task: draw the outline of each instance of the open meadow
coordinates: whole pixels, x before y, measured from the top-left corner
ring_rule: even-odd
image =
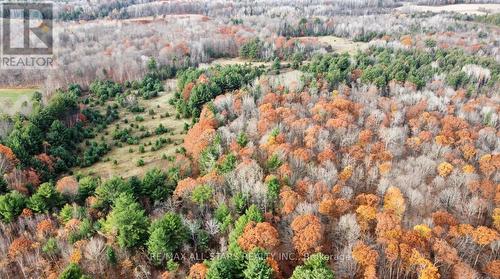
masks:
[[[418,5],[407,3],[400,7],[396,9],[398,10],[406,12],[432,12],[436,13],[447,12],[451,12],[463,14],[478,15],[491,14],[500,13],[500,4],[466,4],[444,5],[436,6]]]
[[[28,111],[30,106],[29,103],[34,93],[40,89],[34,88],[0,88],[0,113],[13,114],[20,111],[22,112]]]
[[[184,128],[185,123],[189,124],[189,121],[185,119],[176,119],[175,108],[168,103],[169,99],[173,97],[173,91],[168,92],[161,92],[158,97],[148,100],[141,101],[141,105],[145,108],[145,113],[132,113],[125,111],[120,112],[118,119],[118,125],[127,126],[124,122],[139,124],[141,131],[137,130],[136,133],[141,133],[145,131],[153,131],[161,124],[169,130],[167,133],[160,135],[153,135],[142,139],[133,145],[113,146],[112,142],[112,133],[115,128],[113,125],[103,131],[105,141],[111,144],[111,151],[104,156],[100,161],[88,167],[75,169],[74,172],[106,178],[111,178],[117,176],[121,176],[125,178],[133,176],[143,176],[149,169],[158,168],[166,168],[170,163],[166,158],[175,154],[175,150],[182,146],[185,131]],[[170,142],[157,150],[153,149],[154,145],[162,137]],[[138,166],[139,159],[143,161],[144,165]],[[144,146],[144,151],[140,152],[140,146]],[[155,114],[148,114],[152,110]],[[81,149],[85,149],[84,144]]]

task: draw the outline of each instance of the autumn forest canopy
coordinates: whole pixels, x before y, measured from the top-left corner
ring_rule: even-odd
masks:
[[[0,124],[0,278],[88,278],[291,279],[378,278],[459,279],[500,278],[500,45],[500,5],[492,1],[400,1],[396,0],[288,1],[104,1],[100,3],[72,1],[54,2],[57,35],[56,68],[45,71],[0,70],[0,88],[37,88],[26,97],[0,97]]]

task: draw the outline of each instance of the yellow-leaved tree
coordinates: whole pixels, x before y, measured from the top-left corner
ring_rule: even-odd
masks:
[[[385,194],[384,199],[384,211],[389,213],[393,213],[397,216],[401,218],[403,215],[405,211],[406,207],[404,198],[399,188],[391,186],[392,187],[389,187]]]

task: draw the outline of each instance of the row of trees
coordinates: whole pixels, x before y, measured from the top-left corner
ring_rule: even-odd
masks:
[[[298,3],[284,0],[265,1],[256,6],[254,3],[237,1],[224,1],[220,2],[206,1],[189,2],[181,1],[173,1],[170,3],[166,3],[151,1],[141,1],[132,0],[128,1],[111,1],[99,4],[89,3],[83,3],[79,1],[73,1],[77,3],[62,3],[56,6],[58,17],[62,20],[91,20],[108,17],[113,19],[136,18],[152,16],[186,14],[199,14],[214,17],[225,17],[229,18],[238,16],[242,14],[247,15],[260,15],[267,14],[270,10],[283,9],[284,11],[289,10],[309,16],[320,13],[320,15],[329,16],[341,14],[363,14],[384,11],[384,8],[399,6],[398,1],[390,0],[379,1],[371,0],[344,0],[333,3],[323,0],[318,0],[306,2],[302,1]]]
[[[360,52],[352,59],[346,54],[320,55],[313,57],[311,62],[303,67],[304,71],[311,72],[318,76],[324,76],[331,88],[340,84],[355,81],[360,78],[361,82],[375,84],[378,88],[386,89],[390,81],[394,81],[402,83],[408,82],[420,89],[436,75],[444,74],[448,84],[456,89],[461,87],[469,89],[469,94],[485,85],[490,88],[498,82],[500,71],[498,63],[491,59],[484,59],[465,55],[461,50],[437,50],[429,52],[381,47],[372,47],[366,52]]]
[[[184,117],[189,117],[191,116],[198,117],[204,104],[209,102],[219,95],[229,91],[236,90],[249,83],[259,76],[263,73],[263,69],[250,66],[251,65],[234,65],[222,66],[218,65],[205,69],[190,68],[179,73],[177,91],[174,98],[170,102],[175,105],[179,113]]]

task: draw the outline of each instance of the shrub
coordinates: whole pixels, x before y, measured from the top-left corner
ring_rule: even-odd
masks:
[[[116,199],[113,204],[112,210],[105,221],[104,226],[105,231],[117,235],[117,241],[121,248],[131,248],[137,246],[142,245],[147,237],[147,230],[149,225],[149,221],[145,214],[145,212],[141,207],[134,199],[132,195],[127,193],[121,193]]]
[[[78,265],[74,263],[70,263],[63,271],[60,275],[59,278],[60,279],[79,279],[83,277],[83,273],[81,269]]]
[[[28,207],[36,212],[42,213],[46,213],[50,210],[54,208],[58,207],[61,202],[62,198],[60,194],[56,190],[53,184],[49,183],[44,183],[40,185],[35,194],[32,195],[28,201]]]
[[[22,211],[26,205],[26,199],[23,195],[16,191],[11,192],[4,195],[0,196],[0,215],[5,222],[10,222],[16,218]]]
[[[333,279],[335,278],[334,273],[328,268],[327,263],[328,258],[321,253],[317,253],[312,255],[306,260],[305,259],[304,265],[296,267],[290,279],[312,279],[316,278]]]
[[[55,238],[51,237],[51,239],[50,237],[44,245],[43,244],[42,250],[44,253],[50,256],[54,256],[58,254],[59,253],[59,249],[57,244],[57,240]]]
[[[155,133],[156,135],[160,135],[168,132],[169,130],[169,129],[163,126],[164,125],[160,123],[158,127],[155,129]]]
[[[174,252],[180,248],[187,239],[188,235],[188,230],[184,225],[180,216],[172,212],[168,212],[162,217],[152,223],[149,229],[150,235],[147,245],[148,252],[155,262],[157,264],[161,264],[163,260],[172,258]]]
[[[193,190],[191,194],[191,200],[195,203],[199,205],[204,205],[211,199],[213,194],[213,188],[207,185],[200,185]]]

